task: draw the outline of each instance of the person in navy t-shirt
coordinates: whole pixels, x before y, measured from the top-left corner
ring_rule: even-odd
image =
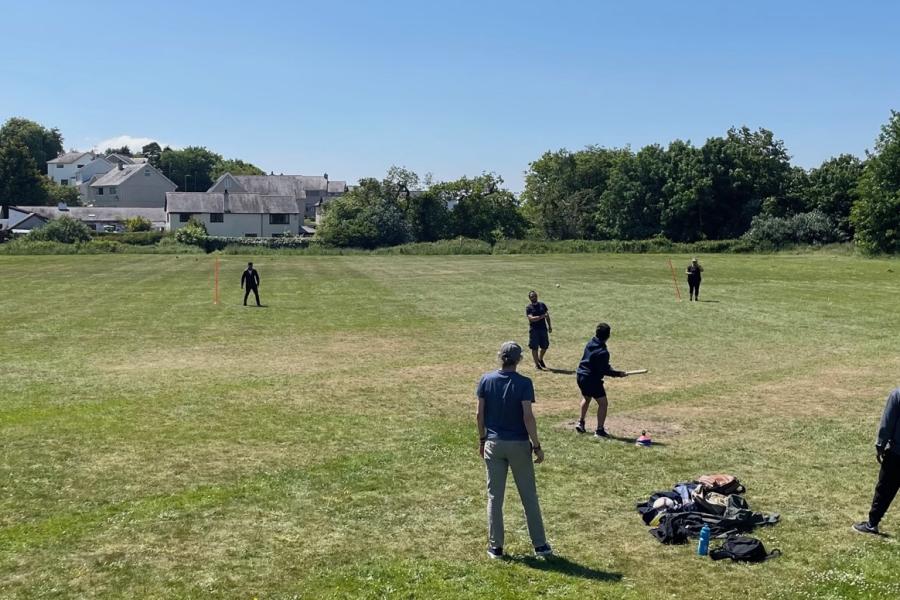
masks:
[[[530,304],[526,306],[525,313],[530,325],[529,330],[529,344],[536,369],[541,370],[547,368],[543,358],[550,344],[549,333],[553,332],[548,308],[543,302],[539,302],[537,292],[533,290],[528,293]]]
[[[485,463],[487,473],[489,557],[502,559],[504,538],[503,509],[507,476],[511,469],[525,512],[527,525],[536,556],[549,556],[552,551],[546,539],[536,488],[534,464],[543,462],[544,458],[537,432],[536,422],[532,409],[535,397],[532,381],[516,371],[522,356],[522,348],[515,342],[507,342],[502,345],[498,354],[501,364],[501,369],[484,374],[476,389],[478,405],[476,418],[480,442],[479,452]]]

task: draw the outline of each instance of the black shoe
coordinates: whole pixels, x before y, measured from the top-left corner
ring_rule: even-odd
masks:
[[[543,359],[541,359],[539,360],[541,368],[547,369],[547,367]]]
[[[852,526],[853,530],[859,533],[868,534],[879,535],[880,533],[877,526],[872,526],[867,522],[863,522],[857,523]]]
[[[575,431],[581,434],[585,433],[586,431],[584,421],[580,421],[576,424],[575,429]]]
[[[541,364],[536,362],[535,364],[535,368],[538,370],[543,370],[543,368]]]
[[[545,544],[539,547],[535,547],[534,550],[535,556],[540,557],[547,557],[552,555],[552,550],[549,544]]]
[[[606,428],[600,428],[595,431],[594,436],[596,438],[603,438],[605,439],[610,437],[608,433],[605,429]]]
[[[487,551],[488,556],[492,559],[500,559],[504,557],[503,547],[489,547]]]

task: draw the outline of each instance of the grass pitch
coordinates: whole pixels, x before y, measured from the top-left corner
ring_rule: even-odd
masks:
[[[898,538],[869,539],[849,531],[866,514],[877,471],[872,443],[883,401],[900,373],[900,265],[895,261],[832,256],[706,256],[702,303],[676,302],[666,257],[650,255],[255,257],[265,308],[243,307],[239,281],[246,259],[222,256],[222,304],[213,306],[211,256],[0,257],[4,286],[0,306],[0,597],[443,598],[473,597],[676,598],[715,591],[746,598],[895,598],[900,595]],[[611,322],[613,366],[651,369],[648,375],[609,382],[610,431],[625,437],[647,429],[659,446],[643,450],[621,442],[597,442],[571,432],[579,398],[573,375],[521,369],[536,381],[538,424],[548,461],[538,468],[538,485],[549,539],[561,558],[544,563],[527,559],[529,543],[515,489],[507,496],[507,563],[486,559],[484,469],[476,455],[473,390],[481,373],[494,367],[494,353],[502,340],[527,341],[526,293],[534,287],[552,310],[554,330],[547,365],[571,371],[598,320]],[[678,481],[715,471],[731,472],[745,481],[752,509],[782,514],[782,523],[755,534],[784,556],[759,566],[734,565],[697,558],[691,546],[666,547],[653,540],[633,509],[635,502]],[[899,504],[887,515],[881,529],[900,535]],[[672,257],[680,272],[689,257]]]

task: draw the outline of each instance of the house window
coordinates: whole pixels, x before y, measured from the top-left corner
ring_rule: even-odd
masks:
[[[224,221],[224,214],[222,213],[210,213],[210,222],[213,223],[223,223]]]
[[[79,169],[84,167],[84,165],[82,164],[77,164],[76,167],[77,168]]]
[[[258,234],[254,233],[246,233],[245,232],[244,237],[249,238],[256,238]]]
[[[180,213],[179,216],[179,220],[181,223],[185,223],[189,221],[192,215],[191,213]]]
[[[68,181],[67,179],[63,179],[60,181],[60,185],[62,186],[66,186],[68,185]]]
[[[117,194],[116,193],[116,187],[109,187],[108,193],[111,195]]]
[[[270,214],[269,223],[272,225],[285,225],[290,224],[290,214]]]
[[[64,165],[60,163],[57,163],[56,166],[57,170],[58,169],[64,168]]]
[[[99,196],[100,195],[104,195],[104,189],[103,187],[99,187],[97,192]]]
[[[144,175],[146,176],[150,176],[151,172],[150,173],[150,169],[145,169],[144,171]]]

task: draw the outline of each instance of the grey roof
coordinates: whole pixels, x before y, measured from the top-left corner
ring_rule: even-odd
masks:
[[[70,207],[66,210],[61,210],[55,206],[15,206],[17,210],[26,211],[47,219],[54,219],[63,216],[69,216],[77,220],[86,221],[123,222],[127,219],[140,216],[154,223],[165,223],[166,219],[165,209],[159,208],[104,207]]]
[[[99,176],[91,182],[90,187],[117,186],[144,169],[151,169],[161,176],[173,186],[173,188],[177,188],[177,185],[166,177],[160,172],[149,164],[133,164],[131,165],[126,165],[121,168],[114,168],[106,173]]]
[[[111,153],[106,155],[106,158],[126,165],[135,164],[136,161],[130,157],[117,153]]]
[[[93,159],[95,155],[91,152],[84,152],[72,151],[63,154],[47,162],[50,164],[60,163],[65,164],[69,164],[77,162],[82,156],[89,155]]]
[[[300,211],[295,197],[291,195],[266,195],[251,193],[228,193],[229,213],[252,214],[298,214]],[[167,213],[225,213],[225,194],[212,192],[168,192],[166,196]]]
[[[283,175],[273,175],[253,176],[224,174],[210,189],[218,189],[217,186],[226,176],[230,177],[238,183],[244,192],[268,195],[291,196],[297,199],[304,199],[309,192],[343,193],[346,187],[346,181],[329,181],[323,176]]]

